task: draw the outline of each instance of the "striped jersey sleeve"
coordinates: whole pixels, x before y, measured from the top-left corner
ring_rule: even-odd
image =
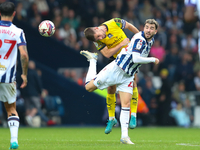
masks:
[[[25,36],[23,31],[22,29],[20,36],[17,40],[17,44],[18,46],[22,45],[26,45],[26,41]]]

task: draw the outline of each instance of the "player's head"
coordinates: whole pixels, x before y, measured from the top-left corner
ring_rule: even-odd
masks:
[[[0,5],[0,10],[1,16],[6,17],[12,17],[14,12],[15,12],[15,7],[14,3],[10,2],[5,2]]]
[[[105,38],[106,36],[106,34],[101,28],[97,27],[88,27],[90,28],[86,28],[84,31],[85,36],[88,40],[95,41],[101,40]]]
[[[153,19],[147,19],[144,26],[144,31],[145,37],[147,40],[152,38],[157,32],[158,26],[159,26],[158,22]]]

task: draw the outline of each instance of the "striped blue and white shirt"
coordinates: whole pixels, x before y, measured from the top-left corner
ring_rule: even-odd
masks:
[[[23,30],[17,27],[9,21],[0,21],[0,83],[11,83],[15,81],[16,79],[16,65],[18,49],[18,46],[22,45],[26,45],[26,41]]]
[[[155,62],[155,58],[150,58],[140,59],[140,62],[142,63],[135,63],[137,62],[133,60],[136,59],[134,60],[138,59],[136,58],[137,56],[141,58],[143,57],[147,57],[149,54],[151,48],[154,42],[154,38],[149,42],[145,39],[144,32],[142,31],[138,33],[134,35],[134,36],[131,40],[131,41],[126,48],[123,48],[121,52],[118,55],[116,60],[115,61],[118,66],[123,70],[125,71],[125,73],[131,76],[135,76],[134,75],[138,69],[141,65],[142,64],[153,62]]]

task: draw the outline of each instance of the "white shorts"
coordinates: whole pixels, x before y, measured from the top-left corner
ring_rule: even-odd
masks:
[[[0,101],[4,102],[8,102],[10,104],[15,102],[16,100],[17,93],[16,90],[16,83],[14,82],[12,83],[0,83]]]
[[[102,90],[110,86],[115,85],[117,86],[117,92],[120,91],[129,93],[133,94],[133,82],[134,76],[130,76],[125,73],[121,68],[116,65],[115,61],[113,61],[105,67],[97,74],[95,79],[93,83],[98,89]]]

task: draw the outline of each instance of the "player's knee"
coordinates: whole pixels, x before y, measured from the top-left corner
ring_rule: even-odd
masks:
[[[108,94],[114,94],[116,91],[116,86],[114,85],[115,86],[111,86],[107,88]]]
[[[122,107],[130,107],[130,102],[128,101],[124,101],[126,102],[122,102]]]
[[[85,85],[85,89],[89,92],[93,92],[94,91],[91,86],[87,85]]]

